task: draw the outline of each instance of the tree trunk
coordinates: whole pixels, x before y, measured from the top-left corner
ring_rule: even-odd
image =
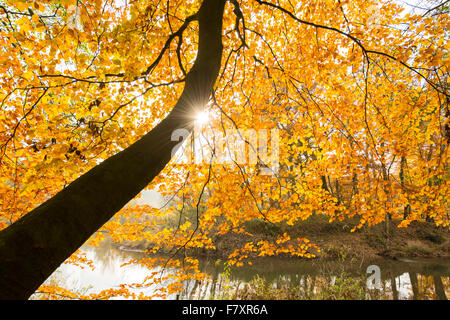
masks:
[[[400,178],[402,189],[404,189],[405,183],[405,173],[407,166],[407,161],[406,157],[402,156],[401,160],[401,164],[399,176]],[[406,204],[404,208],[404,214],[403,219],[407,219],[411,212],[411,208],[410,204]]]
[[[395,276],[392,276],[391,279],[391,284],[393,296],[393,300],[398,300],[398,292],[396,284],[396,280]]]
[[[414,272],[409,272],[409,275],[412,289],[413,295],[413,300],[418,300],[419,298],[419,291],[417,274]]]
[[[434,274],[433,277],[435,290],[436,298],[440,300],[447,300],[447,299],[444,287],[440,276],[436,274]]]
[[[226,0],[204,0],[197,16],[199,23],[199,44],[197,58],[186,78],[184,89],[172,112],[151,131],[131,146],[106,160],[80,177],[52,198],[35,209],[7,228],[0,232],[0,299],[26,299],[74,252],[95,232],[129,201],[153,180],[171,159],[172,150],[180,141],[171,141],[171,135],[174,130],[182,128],[192,131],[193,124],[193,114],[207,103],[220,69],[222,52],[222,17]]]

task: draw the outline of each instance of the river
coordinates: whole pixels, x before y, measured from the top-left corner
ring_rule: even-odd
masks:
[[[313,298],[320,294],[319,290],[324,290],[336,284],[336,279],[344,278],[348,279],[360,277],[365,277],[366,283],[366,288],[370,288],[369,292],[377,292],[378,299],[448,299],[450,295],[450,259],[437,259],[415,260],[411,259],[366,261],[362,258],[351,262],[293,259],[272,257],[255,261],[251,266],[247,265],[237,268],[233,268],[226,278],[228,290],[232,292],[240,286],[250,282],[258,275],[270,288],[279,288],[287,284],[294,285],[299,288],[308,289],[310,293],[314,293]],[[130,260],[144,257],[144,253],[115,246],[105,240],[99,247],[83,246],[82,250],[88,259],[92,260],[95,266],[94,270],[87,268],[82,268],[69,264],[62,264],[45,283],[56,283],[67,289],[76,291],[84,294],[97,293],[105,289],[117,287],[124,283],[139,283],[152,271],[139,265],[122,265]],[[204,284],[193,280],[184,282],[184,293],[167,295],[167,299],[209,299],[215,294],[224,288],[224,272],[223,264],[208,259],[204,259],[199,262],[201,271],[212,275],[213,283]],[[162,284],[133,290],[149,295],[157,290],[158,286],[168,284],[163,282]],[[366,294],[365,299],[373,299],[373,294]],[[228,298],[234,298],[230,294]]]

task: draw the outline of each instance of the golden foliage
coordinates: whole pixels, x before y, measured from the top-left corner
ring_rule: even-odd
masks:
[[[314,214],[328,215],[331,220],[360,216],[360,227],[384,222],[387,217],[402,220],[400,226],[405,227],[414,220],[432,219],[438,226],[449,227],[448,199],[449,89],[449,19],[447,11],[438,9],[423,15],[406,13],[402,7],[390,1],[281,0],[277,1],[232,1],[226,5],[223,36],[224,50],[221,73],[216,85],[214,100],[207,106],[211,120],[196,133],[211,129],[223,135],[214,142],[214,150],[227,147],[227,137],[238,130],[279,130],[279,164],[274,175],[261,175],[262,160],[254,164],[222,163],[207,158],[203,163],[177,163],[175,158],[148,187],[174,198],[171,205],[161,209],[139,206],[125,208],[89,241],[95,245],[107,234],[115,241],[147,241],[156,244],[153,253],[164,247],[176,250],[195,248],[214,249],[214,236],[230,232],[245,233],[244,223],[256,218],[277,225],[291,225]],[[1,8],[0,55],[1,90],[0,95],[0,229],[5,228],[98,163],[128,146],[146,133],[172,109],[182,89],[184,78],[196,55],[198,26],[194,20],[182,31],[182,37],[171,37],[199,7],[199,1],[131,1],[125,6],[113,1],[38,0],[34,1],[5,0]],[[252,251],[260,255],[289,254],[311,258],[313,245],[304,239],[293,240],[285,234],[279,239],[248,243],[230,256],[230,262],[239,263]],[[106,299],[115,296],[135,297],[126,286],[90,296],[78,297],[62,289],[44,286],[40,289],[52,298],[58,297]],[[167,227],[164,215],[171,214],[182,217],[188,208],[192,219]],[[166,288],[169,294],[180,289],[179,282]],[[75,255],[73,262],[86,263],[82,256]],[[189,273],[180,272],[177,279],[185,279]],[[212,154],[210,146],[202,146],[206,153]]]

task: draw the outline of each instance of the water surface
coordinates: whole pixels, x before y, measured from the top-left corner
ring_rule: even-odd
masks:
[[[170,294],[167,299],[210,299],[213,294],[220,294],[225,279],[229,290],[251,281],[258,276],[271,286],[276,288],[286,285],[308,288],[312,293],[322,289],[325,281],[326,285],[333,285],[339,277],[356,278],[361,278],[366,281],[366,285],[370,292],[379,290],[383,299],[448,299],[450,295],[450,259],[413,259],[368,261],[363,258],[345,262],[271,257],[254,261],[251,266],[247,265],[237,268],[232,268],[230,273],[225,277],[223,264],[211,259],[204,259],[200,261],[201,271],[210,274],[214,283],[199,283],[193,280],[184,283],[185,291],[181,294]],[[81,268],[68,264],[62,264],[46,283],[57,283],[63,287],[85,294],[96,293],[109,288],[117,287],[121,284],[142,282],[151,271],[161,271],[161,269],[150,270],[140,265],[122,265],[130,260],[145,257],[144,253],[114,246],[105,241],[98,247],[83,246],[82,251],[86,253],[86,257],[94,262],[95,269]],[[162,284],[133,290],[150,296],[161,285],[168,284],[163,282]],[[380,282],[376,282],[377,270],[379,270]],[[370,299],[371,295],[365,297]]]

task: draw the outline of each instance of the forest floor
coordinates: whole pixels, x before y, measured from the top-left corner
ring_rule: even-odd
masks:
[[[450,230],[441,227],[437,227],[431,222],[424,222],[413,221],[408,228],[396,228],[399,222],[392,221],[389,237],[386,235],[384,222],[371,227],[365,226],[354,232],[349,231],[360,222],[356,219],[350,219],[328,223],[328,218],[324,216],[311,216],[307,220],[298,222],[293,226],[277,226],[258,220],[248,222],[245,229],[254,236],[229,232],[214,239],[215,250],[195,249],[188,253],[195,256],[205,256],[213,258],[225,258],[236,249],[251,241],[255,243],[260,240],[271,238],[275,240],[277,236],[285,232],[293,238],[301,237],[308,239],[320,248],[320,252],[313,251],[317,257],[329,260],[357,257],[363,257],[370,259],[387,258],[391,259],[406,258],[436,258],[441,257],[450,258]],[[120,243],[126,247],[136,249],[148,249],[152,247],[150,243],[135,242],[133,243]]]

